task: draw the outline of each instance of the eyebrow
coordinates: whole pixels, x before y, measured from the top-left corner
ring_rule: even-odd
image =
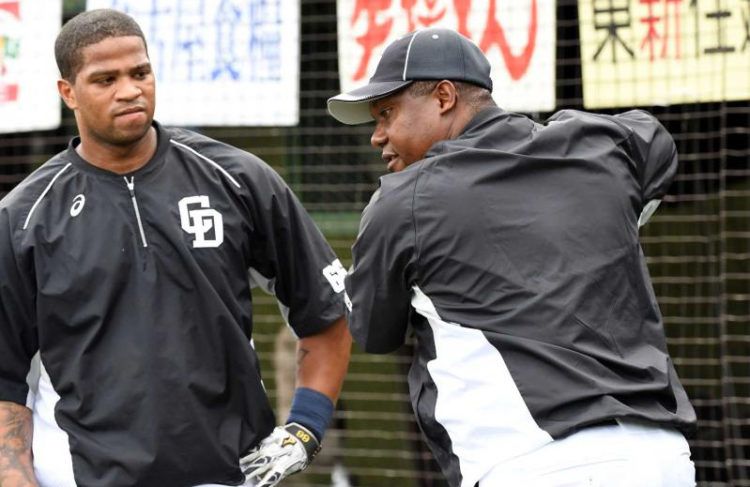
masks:
[[[378,109],[383,106],[384,102],[388,97],[384,97],[370,102],[369,106],[373,109]]]

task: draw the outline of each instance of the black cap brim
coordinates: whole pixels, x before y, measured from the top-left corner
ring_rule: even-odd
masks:
[[[390,95],[400,90],[414,82],[411,80],[401,81],[375,82],[349,92],[341,94],[331,98],[327,102],[328,112],[336,119],[345,124],[354,125],[369,122],[373,119],[370,113],[369,106],[371,102]]]

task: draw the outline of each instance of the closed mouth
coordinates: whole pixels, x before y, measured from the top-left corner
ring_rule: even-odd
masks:
[[[121,111],[116,113],[115,116],[121,116],[130,114],[134,113],[143,112],[146,110],[142,107],[133,107]]]
[[[383,161],[387,164],[388,164],[394,159],[398,156],[397,155],[393,153],[383,153],[382,156],[381,155]]]

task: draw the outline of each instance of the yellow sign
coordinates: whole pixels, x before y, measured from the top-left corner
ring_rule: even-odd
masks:
[[[750,99],[750,0],[578,0],[584,100],[585,108],[663,105],[715,101]]]

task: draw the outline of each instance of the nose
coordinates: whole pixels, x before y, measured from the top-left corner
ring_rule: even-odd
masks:
[[[385,132],[379,123],[375,127],[375,128],[371,137],[371,144],[374,148],[378,149],[384,147],[388,139]]]
[[[118,87],[117,94],[118,98],[124,100],[132,100],[138,98],[143,92],[142,88],[136,83],[129,79],[127,80],[123,80]]]

